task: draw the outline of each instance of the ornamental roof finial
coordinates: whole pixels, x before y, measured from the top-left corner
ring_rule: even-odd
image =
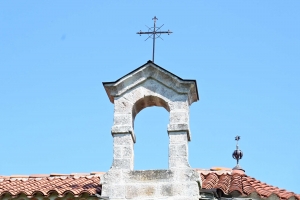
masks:
[[[152,59],[153,64],[154,62],[155,46],[155,41],[158,37],[159,38],[163,40],[160,36],[162,35],[160,34],[166,34],[170,35],[172,32],[173,34],[173,32],[169,30],[167,31],[162,31],[160,30],[163,25],[164,27],[164,24],[159,27],[156,26],[156,22],[158,19],[155,15],[154,18],[151,19],[154,21],[154,26],[152,27],[145,26],[148,28],[148,32],[147,30],[146,32],[140,31],[136,33],[140,35],[141,36],[143,34],[147,34],[148,36],[148,37],[145,41],[150,38],[154,39],[153,40],[153,46]]]
[[[242,169],[239,165],[239,160],[242,159],[243,155],[243,152],[239,149],[238,142],[240,140],[240,136],[236,136],[235,139],[237,141],[236,144],[236,150],[233,152],[232,157],[237,160],[237,165],[232,169],[235,170],[239,170],[246,171]]]

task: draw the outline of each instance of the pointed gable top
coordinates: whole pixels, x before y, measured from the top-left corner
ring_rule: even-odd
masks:
[[[111,102],[114,103],[114,98],[120,96],[125,92],[145,81],[148,79],[154,79],[162,84],[178,93],[185,94],[185,93],[189,95],[189,104],[199,100],[199,96],[198,93],[196,80],[190,80],[181,78],[161,67],[149,60],[148,62],[134,70],[124,76],[113,82],[103,82],[103,85]]]

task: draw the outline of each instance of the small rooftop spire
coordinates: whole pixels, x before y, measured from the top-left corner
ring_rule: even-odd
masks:
[[[246,171],[242,169],[239,165],[239,160],[242,159],[243,155],[243,153],[240,149],[239,151],[238,141],[240,140],[240,136],[236,136],[235,139],[237,141],[236,144],[236,150],[233,152],[232,157],[237,160],[237,165],[232,169],[235,170],[239,170]]]

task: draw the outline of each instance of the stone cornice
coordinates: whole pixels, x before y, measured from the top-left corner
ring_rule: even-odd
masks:
[[[113,82],[103,82],[104,87],[111,102],[114,103],[114,98],[122,95],[126,92],[147,80],[148,79],[153,79],[159,82],[165,86],[173,90],[177,93],[182,94],[187,94],[188,96],[189,104],[191,104],[199,99],[196,80],[186,80],[179,77],[150,61],[131,72],[117,80]]]

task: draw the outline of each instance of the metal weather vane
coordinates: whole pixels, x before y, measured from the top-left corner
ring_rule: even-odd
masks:
[[[243,152],[239,149],[238,142],[240,140],[240,136],[236,136],[235,139],[237,141],[236,144],[236,150],[233,152],[232,157],[237,160],[237,164],[233,169],[241,170],[245,171],[239,166],[239,160],[242,159],[243,155]]]
[[[155,15],[154,18],[151,19],[154,20],[154,26],[152,27],[145,26],[149,29],[148,30],[147,32],[143,32],[140,30],[141,31],[136,33],[140,35],[141,36],[143,34],[148,34],[148,38],[145,41],[149,39],[150,38],[154,39],[153,40],[153,47],[152,62],[154,62],[155,46],[155,42],[156,38],[159,38],[163,40],[160,36],[162,34],[166,34],[170,35],[172,32],[170,30],[166,31],[162,31],[160,30],[163,25],[164,27],[164,23],[162,26],[158,27],[156,27],[156,22],[158,19],[158,17],[157,19]]]

